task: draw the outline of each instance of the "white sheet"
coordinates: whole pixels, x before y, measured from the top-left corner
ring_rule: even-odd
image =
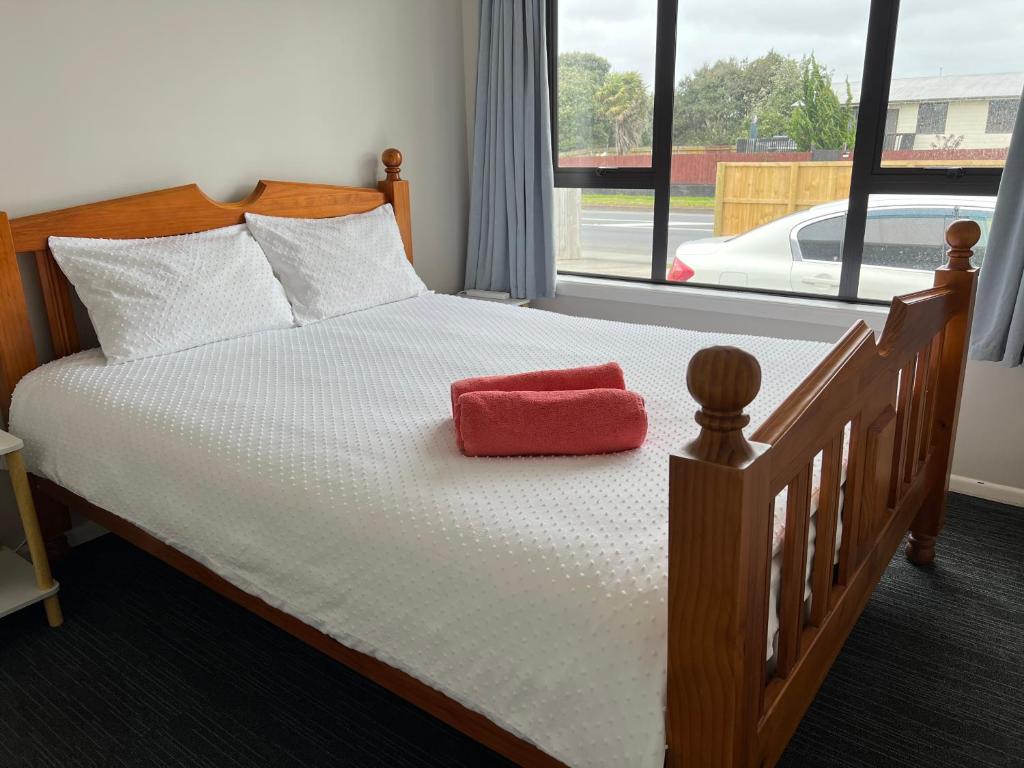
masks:
[[[97,349],[41,367],[18,384],[12,411],[12,430],[25,439],[29,467],[175,546],[246,590],[351,646],[410,673],[572,766],[662,766],[666,613],[667,455],[697,432],[684,379],[687,361],[702,346],[729,343],[753,352],[763,367],[763,388],[750,409],[754,429],[825,353],[826,344],[699,333],[578,318],[447,296],[424,295],[299,328],[271,331],[118,366],[105,366]],[[448,394],[449,383],[459,377],[608,362],[621,362],[629,386],[645,396],[650,418],[649,441],[634,453],[587,457],[496,459],[461,457],[455,446]]]

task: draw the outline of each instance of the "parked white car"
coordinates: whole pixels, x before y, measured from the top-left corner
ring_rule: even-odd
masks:
[[[666,278],[671,281],[748,287],[776,291],[836,295],[840,279],[842,244],[846,223],[847,200],[842,200],[799,211],[737,236],[700,239],[683,243],[678,248]],[[945,263],[944,231],[950,222],[963,217],[979,222],[983,234],[975,251],[974,265],[981,266],[994,208],[994,198],[917,195],[872,195],[869,201],[858,297],[888,301],[892,296],[932,286],[932,270]]]

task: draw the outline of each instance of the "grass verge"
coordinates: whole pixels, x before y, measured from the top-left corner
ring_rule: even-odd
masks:
[[[583,206],[594,206],[624,208],[638,208],[653,209],[654,201],[654,194],[618,194],[582,193],[582,202]],[[702,196],[670,196],[670,209],[709,208],[714,208],[714,198]]]

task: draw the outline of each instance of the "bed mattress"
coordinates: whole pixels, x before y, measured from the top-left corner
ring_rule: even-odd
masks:
[[[25,440],[29,468],[138,526],[212,569],[226,579],[349,646],[404,670],[570,765],[661,767],[664,757],[668,456],[698,431],[684,377],[690,356],[707,345],[732,344],[754,353],[764,369],[761,392],[749,409],[753,430],[830,349],[823,343],[711,334],[579,318],[431,293],[299,328],[266,332],[154,358],[108,366],[99,350],[86,351],[40,367],[17,385],[12,408],[12,430]],[[601,363],[621,362],[629,386],[646,398],[650,423],[648,441],[637,451],[603,456],[542,458],[465,458],[456,450],[448,393],[451,381],[468,376]]]

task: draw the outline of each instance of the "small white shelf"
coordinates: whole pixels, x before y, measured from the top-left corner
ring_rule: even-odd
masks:
[[[19,450],[23,449],[23,441],[20,439],[4,431],[0,430],[0,456]]]
[[[58,593],[59,585],[55,580],[51,589],[41,590],[37,587],[33,566],[13,551],[0,546],[0,618]]]

